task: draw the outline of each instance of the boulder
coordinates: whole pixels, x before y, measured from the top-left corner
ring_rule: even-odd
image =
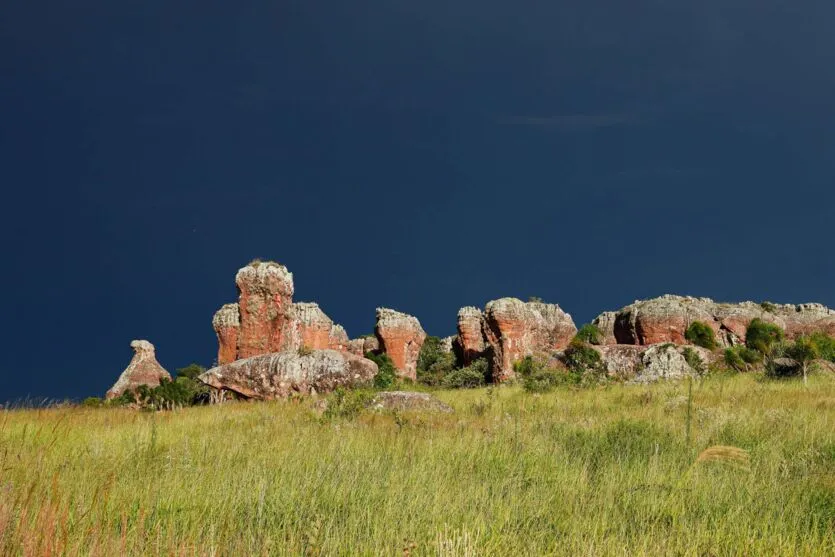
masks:
[[[601,331],[601,338],[600,345],[614,345],[618,343],[614,331],[617,312],[608,311],[601,314],[593,320],[592,324],[596,326]]]
[[[135,340],[131,342],[131,347],[134,351],[134,355],[131,361],[116,382],[106,394],[106,399],[113,399],[128,391],[133,391],[141,385],[146,385],[151,388],[159,385],[162,379],[171,380],[171,376],[159,363],[156,359],[154,346],[146,340]]]
[[[210,387],[222,391],[232,391],[248,399],[267,400],[286,397],[293,393],[307,394],[326,393],[340,386],[351,387],[371,381],[378,371],[374,362],[347,352],[325,349],[301,354],[297,351],[287,351],[251,357],[213,368],[200,375],[199,379]]]
[[[425,411],[449,413],[454,412],[453,408],[428,393],[397,391],[391,391],[378,393],[374,398],[369,405],[371,409],[380,410],[407,411]]]
[[[314,350],[325,349],[347,350],[348,338],[347,334],[343,327],[334,323],[321,309],[318,304],[301,302],[293,304],[293,320],[297,329],[297,333],[301,346]]]
[[[381,350],[389,356],[402,377],[416,380],[417,360],[426,335],[416,317],[387,308],[377,308],[376,313],[377,321],[375,331]]]
[[[696,377],[700,373],[688,364],[683,354],[685,348],[671,343],[661,343],[648,346],[636,345],[610,345],[596,347],[601,356],[607,375],[624,380],[631,383],[649,383],[661,380],[672,380],[681,379],[689,376]],[[706,368],[716,357],[711,351],[697,347],[688,347],[696,353]]]
[[[340,350],[349,351],[349,343],[350,341],[347,333],[343,326],[337,324],[333,324],[330,330],[328,338],[328,348],[336,350]]]
[[[482,311],[475,307],[470,306],[461,308],[458,313],[457,320],[457,327],[458,333],[455,343],[455,350],[462,365],[464,366],[468,365],[473,361],[484,356],[487,345],[483,329],[483,325],[484,317]]]
[[[513,363],[524,356],[540,353],[549,353],[566,348],[577,331],[572,318],[557,305],[538,302],[524,302],[515,298],[504,298],[487,303],[484,314],[484,331],[489,346],[492,351],[492,372],[494,381],[500,382],[514,376]]]

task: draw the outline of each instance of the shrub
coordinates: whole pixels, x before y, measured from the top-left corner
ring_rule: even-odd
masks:
[[[182,378],[197,379],[197,377],[206,371],[206,368],[196,363],[192,363],[185,367],[176,370],[176,378]]]
[[[713,351],[717,346],[714,332],[712,328],[704,322],[694,321],[687,329],[685,333],[685,339],[697,346],[705,348]]]
[[[815,346],[818,353],[818,357],[835,363],[835,339],[822,332],[816,332],[809,336],[810,340]]]
[[[366,358],[375,362],[378,367],[378,371],[373,380],[374,387],[378,389],[388,389],[393,387],[397,381],[397,370],[390,357],[386,354],[374,354],[369,352],[365,354]]]
[[[579,339],[575,338],[569,345],[565,352],[565,360],[566,364],[570,370],[583,374],[591,373],[598,374],[603,371],[603,363],[599,352],[587,343]]]
[[[702,359],[699,355],[693,348],[689,347],[685,347],[683,351],[683,355],[688,365],[695,371],[700,375],[704,374],[706,370],[705,365]]]
[[[442,348],[442,339],[436,336],[427,336],[421,348],[417,362],[417,368],[418,372],[423,371],[427,371],[441,358],[446,355]]]
[[[602,341],[602,333],[596,325],[592,324],[584,324],[574,337],[586,343],[594,345],[599,345]]]
[[[481,358],[474,361],[468,366],[453,371],[447,374],[443,379],[441,383],[445,388],[473,388],[481,386],[485,384],[489,366],[486,359]]]
[[[521,378],[523,389],[529,392],[540,393],[548,392],[562,384],[576,384],[581,382],[582,378],[582,373],[576,372],[568,372],[561,370],[548,367],[546,361],[542,358],[531,356],[527,356],[514,363],[514,369],[518,376]]]
[[[748,326],[746,332],[746,346],[761,353],[763,356],[772,357],[774,347],[784,340],[784,334],[781,328],[774,324],[766,322],[756,317]]]
[[[456,360],[454,355],[450,353],[441,353],[428,369],[422,369],[419,367],[417,371],[417,380],[421,383],[430,386],[440,386],[446,376],[452,373],[456,370]]]
[[[812,339],[806,336],[800,336],[792,345],[787,348],[786,352],[788,356],[800,364],[800,369],[802,373],[804,384],[807,383],[808,369],[809,363],[818,357],[819,353],[816,345]]]
[[[740,355],[738,350],[734,348],[727,348],[724,353],[724,360],[727,366],[737,371],[747,371],[748,367],[746,363]]]
[[[101,398],[97,397],[87,397],[81,402],[82,406],[87,407],[97,408],[102,406],[104,402]]]

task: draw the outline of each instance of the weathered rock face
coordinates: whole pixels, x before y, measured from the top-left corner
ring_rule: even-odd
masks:
[[[427,336],[416,317],[390,309],[384,308],[377,308],[376,313],[377,321],[375,331],[381,350],[389,356],[402,377],[406,377],[415,380],[416,376],[417,361],[421,347]]]
[[[215,314],[212,323],[217,336],[219,345],[217,361],[220,365],[237,360],[238,344],[238,339],[240,331],[240,315],[237,303],[223,305]]]
[[[493,355],[492,369],[494,381],[501,382],[513,376],[513,363],[526,355],[552,352],[566,348],[577,331],[571,316],[563,311],[558,305],[539,302],[524,302],[515,298],[504,298],[487,303],[484,314],[485,326],[484,331]]]
[[[240,360],[211,369],[199,376],[200,380],[214,389],[233,391],[247,398],[263,400],[287,397],[292,393],[311,394],[329,392],[340,386],[350,387],[372,380],[378,371],[375,363],[364,358],[345,352],[333,350],[317,350],[301,356],[298,352],[288,351],[257,356]]]
[[[439,400],[435,397],[426,393],[398,391],[391,391],[378,393],[371,402],[370,407],[376,410],[415,411],[427,411],[449,413],[453,413],[453,408]]]
[[[297,350],[303,346],[312,349],[324,349],[349,350],[349,339],[343,327],[334,323],[316,303],[292,302],[294,287],[292,274],[284,267],[275,263],[253,263],[239,270],[236,277],[239,294],[239,303],[224,305],[215,315],[212,322],[219,341],[218,363],[223,364],[260,354]]]
[[[611,345],[597,347],[607,373],[611,377],[616,377],[632,383],[649,383],[666,379],[673,380],[680,379],[690,376],[697,377],[699,373],[689,365],[683,355],[684,347],[677,346],[671,343],[663,343],[648,346],[634,345]],[[689,347],[695,351],[705,367],[712,362],[715,356],[708,350],[697,347]]]
[[[453,346],[457,337],[455,336],[449,336],[441,338],[440,347],[439,347],[442,352],[448,354],[453,352]]]
[[[146,385],[150,387],[157,387],[162,379],[171,380],[171,376],[156,360],[154,346],[146,340],[133,340],[131,346],[135,353],[129,365],[122,373],[116,382],[106,394],[107,399],[116,398],[125,392],[134,390],[141,385]]]
[[[684,336],[687,329],[694,321],[701,321],[713,328],[719,343],[726,346],[743,343],[747,326],[756,318],[776,324],[785,330],[788,338],[792,339],[804,334],[820,331],[830,334],[835,333],[835,311],[819,304],[784,305],[747,302],[733,304],[717,303],[710,299],[667,295],[650,300],[638,301],[614,313],[614,321],[611,331],[618,344],[648,345],[667,342],[686,344]],[[606,312],[594,321],[607,336],[612,321],[612,312]]]
[[[239,270],[236,276],[236,282],[239,292],[240,329],[237,358],[241,359],[261,354],[298,349],[300,340],[295,333],[296,329],[293,319],[292,297],[294,292],[293,275],[284,266],[273,263],[261,263],[248,265]]]
[[[484,319],[482,311],[474,307],[470,306],[461,308],[458,313],[457,322],[458,336],[455,343],[457,353],[462,365],[466,366],[476,359],[483,357],[487,347],[483,329]]]
[[[601,314],[593,320],[592,324],[596,326],[600,331],[602,335],[600,345],[613,345],[617,344],[617,340],[614,331],[617,314],[618,313],[609,311]]]

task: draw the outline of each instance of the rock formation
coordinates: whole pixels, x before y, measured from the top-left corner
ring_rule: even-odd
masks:
[[[457,325],[458,335],[455,344],[456,352],[461,364],[465,366],[470,364],[474,360],[484,356],[487,345],[483,329],[484,325],[484,317],[482,311],[474,307],[470,306],[461,308],[458,313],[457,320]]]
[[[800,335],[819,331],[835,335],[835,311],[818,304],[785,305],[747,302],[732,304],[715,302],[708,298],[699,298],[667,295],[649,300],[638,301],[615,312],[606,312],[594,320],[604,334],[604,344],[610,344],[613,337],[618,344],[648,345],[668,342],[685,345],[685,331],[695,321],[701,321],[713,328],[719,343],[725,346],[743,343],[747,326],[755,318],[774,323],[784,329],[788,338],[793,339]]]
[[[130,343],[135,354],[127,367],[122,373],[116,382],[106,394],[107,399],[115,398],[127,391],[133,391],[141,385],[146,385],[150,387],[157,387],[162,379],[171,380],[171,375],[156,361],[154,345],[145,340],[135,340]]]
[[[614,327],[617,315],[617,312],[608,311],[601,314],[593,320],[592,324],[596,326],[600,331],[602,335],[600,345],[613,345],[617,344],[617,340],[614,334]]]
[[[213,324],[218,340],[218,364],[225,364],[240,359],[262,354],[296,350],[303,346],[312,349],[332,349],[350,351],[348,336],[343,327],[334,323],[316,303],[293,303],[292,296],[294,291],[293,276],[285,267],[275,263],[254,262],[239,270],[235,278],[239,293],[239,302],[225,305],[214,315]]]
[[[375,331],[381,350],[389,356],[397,369],[400,376],[415,380],[416,376],[417,360],[426,335],[417,318],[388,308],[377,308],[376,313],[377,321]]]
[[[286,397],[293,393],[310,394],[329,392],[340,386],[350,387],[371,381],[378,371],[374,362],[347,352],[325,349],[301,355],[296,351],[287,351],[262,355],[240,360],[211,369],[199,376],[200,380],[214,389],[232,391],[250,399],[266,400]]]
[[[240,317],[239,308],[237,303],[224,304],[215,314],[212,323],[218,339],[219,346],[217,360],[218,364],[222,364],[229,363],[237,359],[238,349],[238,339],[240,331]]]
[[[675,345],[671,343],[662,343],[647,346],[635,345],[611,345],[595,347],[601,353],[601,359],[608,375],[633,383],[649,383],[664,379],[680,379],[688,376],[695,377],[700,374],[689,365],[683,355],[684,347]],[[697,347],[690,347],[701,360],[705,368],[717,357],[708,350]]]
[[[564,312],[558,305],[539,302],[524,302],[515,298],[503,298],[487,303],[484,314],[484,330],[487,341],[492,351],[492,371],[494,381],[501,382],[513,376],[513,363],[526,355],[551,352],[564,349],[578,331],[570,315]]]

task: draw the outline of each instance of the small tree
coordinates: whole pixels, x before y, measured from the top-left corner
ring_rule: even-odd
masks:
[[[766,322],[758,318],[754,318],[748,326],[746,332],[746,346],[759,352],[767,358],[771,358],[775,347],[784,340],[784,334],[781,328],[774,324]]]
[[[390,357],[386,354],[374,354],[369,352],[365,354],[366,358],[375,362],[378,367],[378,371],[373,380],[374,387],[378,389],[388,389],[395,385],[397,378],[397,370]]]
[[[602,333],[596,325],[592,324],[584,324],[578,331],[575,337],[586,343],[594,345],[599,345],[602,341]]]
[[[802,372],[804,385],[808,385],[808,366],[810,362],[819,357],[818,349],[814,342],[809,337],[801,336],[788,348],[787,352],[789,356],[800,364]]]
[[[713,350],[718,346],[715,338],[715,334],[712,328],[706,323],[699,321],[694,321],[687,329],[685,333],[685,339],[695,345],[706,349]]]

